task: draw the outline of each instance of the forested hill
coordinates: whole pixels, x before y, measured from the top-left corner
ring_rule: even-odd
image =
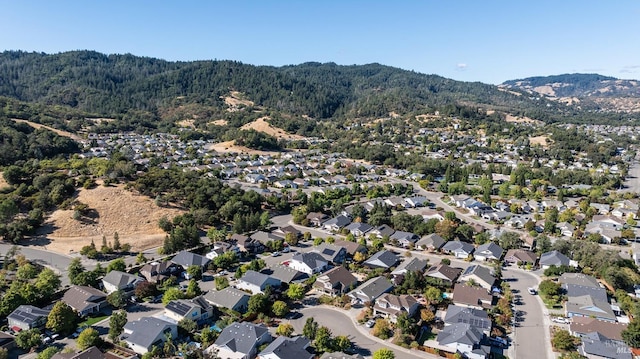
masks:
[[[434,75],[427,75],[377,64],[342,66],[331,63],[310,63],[282,67],[254,66],[232,61],[211,61],[173,62],[130,55],[107,55],[91,51],[76,51],[50,55],[15,51],[7,51],[0,54],[0,95],[42,105],[61,105],[77,111],[121,118],[124,114],[149,121],[175,121],[177,109],[189,108],[200,119],[219,119],[228,107],[223,98],[236,90],[248,101],[260,109],[289,116],[307,116],[317,119],[363,119],[387,116],[392,112],[400,115],[425,113],[437,110],[452,114],[463,114],[470,109],[497,110],[549,122],[575,119],[575,109],[552,101],[523,95],[518,91],[506,91],[493,85],[455,81]],[[603,120],[586,114],[585,122]]]
[[[582,74],[576,73],[542,77],[536,77],[507,81],[500,85],[504,88],[536,93],[549,99],[561,102],[576,104],[583,108],[598,109],[609,111],[634,112],[640,112],[640,81],[634,80],[625,80],[594,74]]]

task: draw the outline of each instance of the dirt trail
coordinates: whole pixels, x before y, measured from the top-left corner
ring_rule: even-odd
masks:
[[[47,129],[61,136],[70,138],[76,141],[82,140],[80,139],[82,138],[75,134],[65,131],[53,128],[49,126],[36,123],[27,120],[17,119],[11,119],[14,121],[20,123],[24,123],[36,129],[43,128]]]

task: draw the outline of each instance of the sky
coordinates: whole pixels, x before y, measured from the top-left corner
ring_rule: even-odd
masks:
[[[55,53],[73,50],[94,50],[104,53],[126,53],[175,61],[210,60],[234,60],[249,64],[281,66],[311,61],[332,62],[343,65],[377,63],[428,74],[435,74],[461,81],[478,81],[495,85],[511,79],[569,73],[596,73],[626,79],[640,79],[640,0],[507,0],[417,0],[413,1],[345,0],[266,0],[198,1],[132,0],[86,1],[60,0],[56,1],[0,0],[0,50],[18,50]]]

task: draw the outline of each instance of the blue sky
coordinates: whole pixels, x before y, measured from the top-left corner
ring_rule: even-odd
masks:
[[[328,0],[268,1],[152,1],[148,0],[70,1],[0,0],[0,50],[21,50],[51,53],[81,49],[89,49],[107,53],[125,53],[174,60],[230,59],[257,65],[286,65],[311,61],[353,64],[378,63],[429,74],[436,74],[458,80],[498,84],[508,79],[576,72],[600,73],[621,78],[640,79],[640,0],[599,1],[591,0],[541,0],[537,1],[501,0],[347,1]]]

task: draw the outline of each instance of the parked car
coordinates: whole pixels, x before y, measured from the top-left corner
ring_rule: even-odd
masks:
[[[365,324],[365,327],[370,328],[371,328],[375,325],[375,321],[372,319],[368,320]]]
[[[490,340],[491,343],[496,346],[501,348],[505,348],[508,346],[508,342],[503,338],[499,337],[491,337]]]
[[[562,317],[555,317],[551,319],[553,320],[552,321],[556,323],[563,324],[570,324],[570,322],[568,318]]]
[[[280,252],[276,251],[274,252],[272,252],[271,256],[276,257],[281,255]]]
[[[535,288],[531,288],[531,287],[527,289],[529,293],[529,294],[534,295],[538,294],[537,293],[537,290]]]

